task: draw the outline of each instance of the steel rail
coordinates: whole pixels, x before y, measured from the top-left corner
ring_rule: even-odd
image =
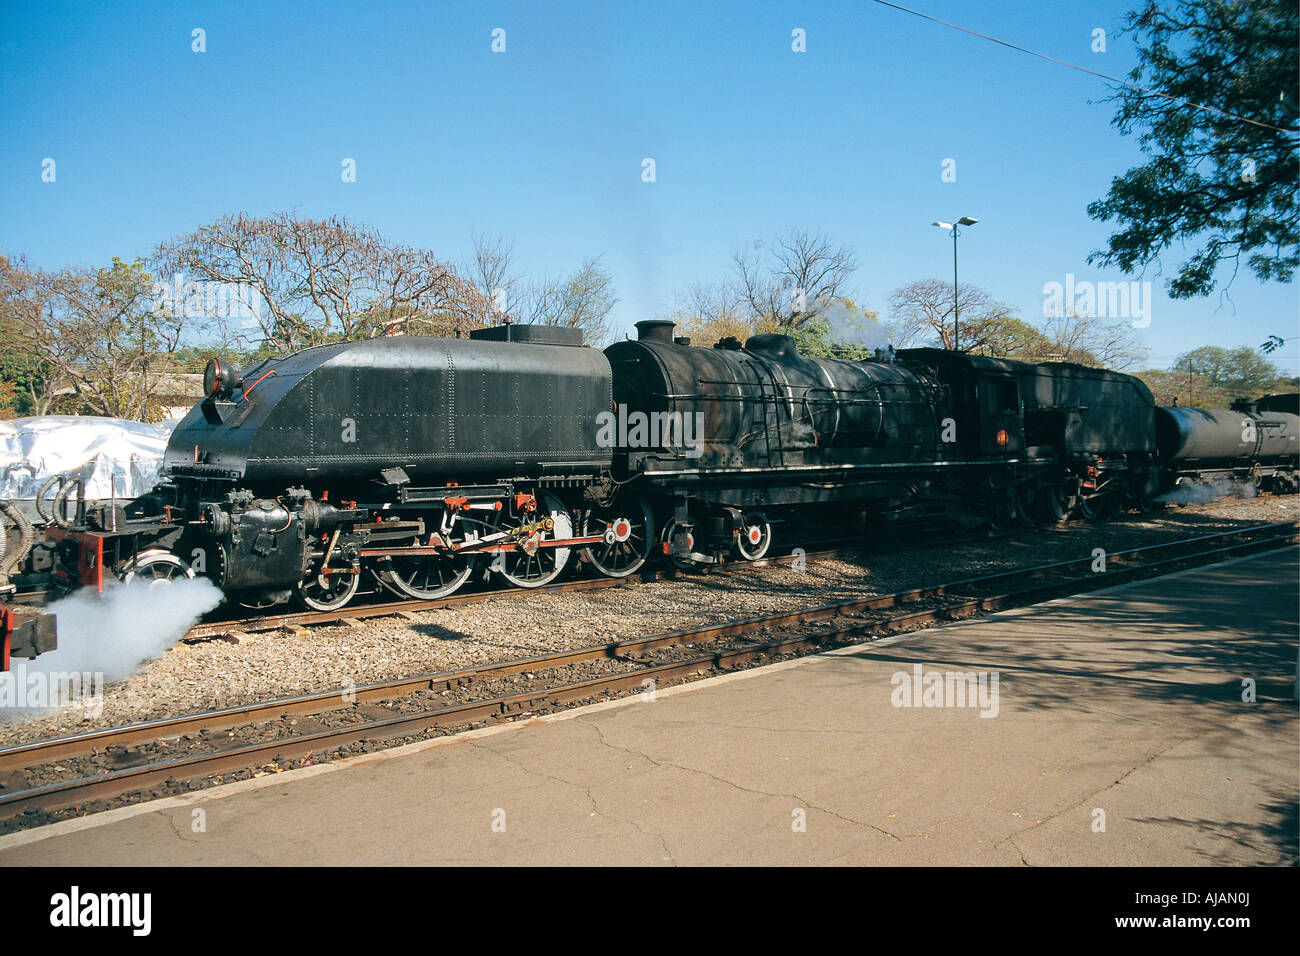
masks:
[[[1294,521],[1115,552],[1106,557],[1117,569],[1007,589],[1009,583],[1093,567],[1092,557],[988,575],[893,594],[846,601],[507,662],[371,685],[348,693],[356,702],[397,697],[412,691],[454,687],[523,672],[540,671],[596,659],[618,659],[637,666],[628,671],[564,685],[381,718],[345,727],[245,744],[158,763],[143,764],[0,796],[0,819],[34,809],[59,809],[88,800],[120,795],[175,779],[192,779],[251,767],[268,755],[288,759],[327,752],[349,744],[509,717],[642,687],[647,679],[659,682],[709,670],[726,670],[755,660],[854,641],[865,634],[880,636],[920,625],[964,619],[979,614],[1115,585],[1131,578],[1190,563],[1208,563],[1300,542],[1300,527]],[[338,691],[133,725],[0,750],[0,771],[92,753],[100,747],[169,740],[197,727],[214,730],[297,714],[336,711],[352,704]],[[647,652],[829,620],[942,596],[959,597],[957,603],[809,631],[657,664],[646,659]],[[997,593],[965,597],[960,593],[993,585]]]

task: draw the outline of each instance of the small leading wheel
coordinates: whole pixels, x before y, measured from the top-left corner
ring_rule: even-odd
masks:
[[[679,523],[675,517],[666,523],[661,536],[661,542],[664,547],[665,559],[669,565],[680,570],[689,570],[695,566],[693,561],[685,555],[674,555],[671,551],[672,538],[679,530]],[[695,539],[693,533],[686,531],[686,542],[688,551],[693,552],[695,548]]]
[[[604,537],[601,542],[583,548],[583,556],[603,575],[616,578],[625,577],[637,571],[646,561],[653,538],[653,515],[649,504],[641,496],[618,500],[614,507],[588,510],[583,516],[581,536],[585,537],[599,534]]]
[[[469,577],[473,569],[473,561],[465,555],[428,553],[408,556],[394,555],[388,557],[380,574],[380,581],[402,595],[421,600],[432,600],[452,594],[462,586]]]
[[[762,513],[745,513],[742,517],[742,526],[734,542],[736,551],[740,558],[749,561],[756,561],[764,557],[770,548],[772,538],[771,525]]]
[[[169,586],[178,580],[194,578],[196,573],[185,561],[170,551],[155,549],[145,551],[135,556],[120,575],[121,582],[135,586],[144,586],[151,589]]]
[[[298,584],[295,590],[295,596],[298,602],[309,610],[320,611],[332,611],[344,607],[358,591],[361,576],[348,570],[344,570],[329,574],[317,574],[306,579]]]
[[[524,524],[538,524],[549,515],[552,525],[550,529],[538,528],[514,538],[514,550],[499,553],[490,566],[516,587],[533,588],[544,586],[557,578],[567,565],[572,549],[568,547],[543,547],[544,542],[573,538],[573,521],[561,501],[549,492],[538,498],[542,507],[535,515],[530,515]]]

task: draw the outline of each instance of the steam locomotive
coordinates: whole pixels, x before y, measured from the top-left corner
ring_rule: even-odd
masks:
[[[863,514],[871,521],[1055,522],[1145,506],[1180,482],[1233,481],[1280,493],[1296,491],[1300,424],[1295,396],[1277,396],[1225,410],[1157,407],[1147,386],[1133,376],[1066,363],[1029,364],[933,349],[878,352],[874,362],[802,357],[787,335],[762,335],[701,348],[675,335],[672,321],[637,322],[638,337],[599,351],[584,346],[578,330],[513,324],[473,331],[467,339],[397,337],[324,345],[269,360],[241,373],[213,358],[204,374],[205,397],[174,430],[165,454],[164,480],[152,493],[131,503],[83,501],[72,478],[56,489],[41,533],[13,520],[7,557],[0,559],[0,596],[103,585],[110,578],[149,584],[206,574],[233,598],[256,608],[295,600],[316,611],[342,608],[364,588],[422,600],[448,595],[485,570],[523,588],[547,585],[576,560],[603,576],[629,576],[654,555],[678,565],[763,557],[772,545],[773,523],[822,511]]]

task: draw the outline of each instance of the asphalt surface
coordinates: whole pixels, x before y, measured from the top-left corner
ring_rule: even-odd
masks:
[[[431,864],[848,864],[1163,865],[1296,864],[1300,770],[1296,692],[1300,588],[1297,548],[670,689],[633,698],[131,807],[0,838],[0,865]],[[973,683],[939,677],[973,673]]]

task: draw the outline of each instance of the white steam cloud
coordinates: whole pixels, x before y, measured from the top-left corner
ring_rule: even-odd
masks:
[[[1178,505],[1194,505],[1207,503],[1221,497],[1230,496],[1244,498],[1254,498],[1257,494],[1257,487],[1252,483],[1240,483],[1225,478],[1207,482],[1180,481],[1173,489],[1160,495],[1153,500],[1157,502]]]
[[[825,322],[829,328],[829,339],[834,342],[865,347],[873,350],[878,348],[885,349],[890,345],[890,335],[884,325],[855,307],[846,304],[843,298],[820,299],[816,304],[813,319]]]
[[[50,605],[47,610],[57,616],[57,648],[30,661],[14,661],[12,672],[0,675],[0,719],[47,714],[52,707],[101,695],[104,684],[131,676],[144,663],[156,658],[176,643],[203,614],[219,605],[223,593],[206,577],[145,585],[108,582],[102,594],[85,589]],[[70,681],[77,689],[69,693]]]
[[[219,605],[223,595],[209,579],[200,577],[144,586],[107,582],[103,593],[83,590],[50,605],[48,611],[57,615],[57,650],[40,656],[33,662],[48,670],[103,672],[106,682],[130,677],[141,663],[154,659],[176,643],[203,614]]]

